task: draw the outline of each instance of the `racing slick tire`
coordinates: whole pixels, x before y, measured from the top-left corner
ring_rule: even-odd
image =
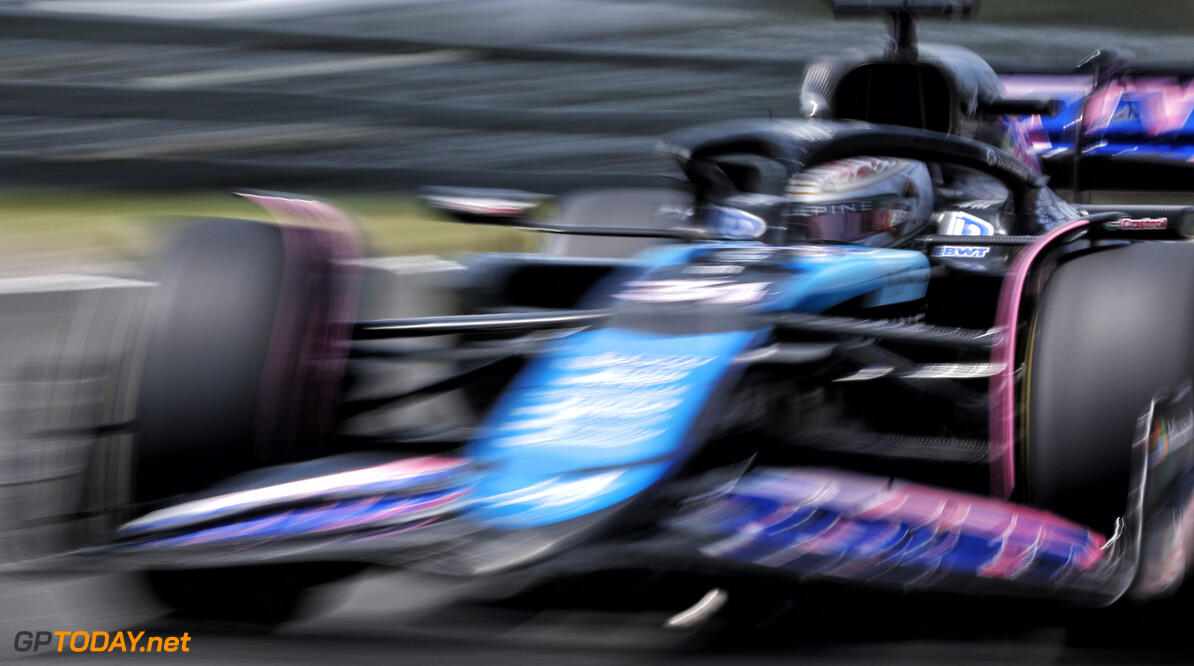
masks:
[[[320,376],[328,368],[343,368],[334,357],[345,353],[332,323],[334,272],[321,230],[241,220],[207,219],[186,228],[158,268],[136,401],[136,437],[133,497],[139,504],[202,488],[222,478],[266,464],[287,462],[313,452],[331,432],[339,376]]]
[[[159,265],[145,325],[145,344],[135,402],[136,425],[129,491],[136,506],[146,507],[176,495],[199,490],[223,478],[258,467],[292,461],[317,453],[331,435],[348,334],[347,326],[333,319],[344,278],[332,261],[337,239],[330,230],[240,220],[208,219],[186,228]],[[308,589],[359,569],[357,565],[313,565],[147,572],[146,581],[156,596],[182,616],[271,626],[291,618],[298,610]]]
[[[1032,324],[1026,355],[1026,415],[1024,449],[1019,457],[1028,501],[1110,536],[1113,532],[1116,518],[1123,515],[1128,504],[1131,451],[1137,420],[1159,391],[1175,390],[1194,373],[1194,292],[1194,244],[1142,243],[1086,254],[1059,266],[1046,284]]]

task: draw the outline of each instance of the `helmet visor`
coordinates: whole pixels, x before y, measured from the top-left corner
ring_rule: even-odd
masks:
[[[897,232],[907,218],[912,205],[910,200],[902,197],[891,197],[880,199],[870,199],[828,204],[803,204],[792,212],[803,220],[807,239],[843,242],[853,242],[886,232]]]

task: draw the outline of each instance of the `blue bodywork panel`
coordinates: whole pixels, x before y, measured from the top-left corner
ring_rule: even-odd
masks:
[[[487,526],[518,528],[563,521],[614,505],[653,485],[681,460],[691,427],[737,356],[757,335],[751,330],[696,336],[668,336],[615,329],[605,329],[575,334],[536,361],[521,374],[490,415],[479,436],[469,447],[468,456],[486,470],[478,485],[478,501],[468,515]]]
[[[675,470],[698,442],[699,417],[717,412],[708,403],[736,380],[735,356],[768,341],[768,330],[750,318],[753,313],[785,311],[815,313],[858,298],[864,306],[883,306],[922,299],[928,284],[929,261],[919,252],[829,245],[786,248],[732,243],[668,247],[652,251],[596,289],[595,300],[613,304],[619,311],[609,328],[586,331],[564,338],[540,354],[514,379],[465,453],[483,471],[475,502],[465,516],[489,528],[518,529],[561,522],[613,506],[639,494]]]

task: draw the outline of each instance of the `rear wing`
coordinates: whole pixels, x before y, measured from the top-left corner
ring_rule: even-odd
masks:
[[[1130,67],[1117,63],[1102,63],[1083,72],[1010,72],[999,75],[1006,89],[1004,95],[1011,100],[1053,100],[1057,111],[1054,115],[1022,114],[1033,148],[1057,189],[1091,190],[1194,191],[1194,70],[1163,67]]]
[[[890,16],[892,29],[890,43],[883,60],[861,62],[848,71],[818,71],[811,88],[807,73],[804,94],[813,94],[812,114],[821,103],[832,109],[836,117],[913,127],[952,134],[968,134],[963,125],[978,115],[1023,118],[1032,149],[1056,189],[1086,189],[1194,192],[1194,70],[1187,66],[1143,66],[1130,64],[1114,50],[1100,49],[1073,69],[1048,71],[1007,71],[996,82],[988,65],[966,50],[937,55],[933,63],[926,62],[918,47],[917,23],[920,18],[970,17],[979,10],[980,0],[835,0],[833,8],[836,18]],[[895,95],[905,100],[901,105],[886,103]],[[1021,156],[1022,138],[1012,140]],[[957,90],[960,81],[970,89]],[[953,68],[948,76],[941,67]]]
[[[977,12],[981,0],[834,0],[833,9],[836,16],[870,16],[897,13],[906,13],[916,15],[957,16],[968,16]]]

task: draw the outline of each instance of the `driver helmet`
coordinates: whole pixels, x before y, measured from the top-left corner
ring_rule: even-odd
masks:
[[[818,165],[791,177],[785,190],[789,233],[798,232],[802,239],[832,241],[874,246],[894,245],[919,232],[929,223],[933,210],[933,186],[928,167],[922,162],[898,158],[865,156],[843,159]]]

